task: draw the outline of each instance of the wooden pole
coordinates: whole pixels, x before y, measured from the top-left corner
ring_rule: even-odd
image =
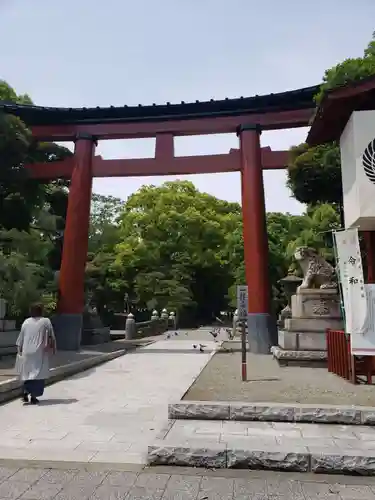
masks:
[[[247,381],[247,363],[246,342],[246,328],[245,321],[241,321],[241,340],[242,360],[242,381]]]

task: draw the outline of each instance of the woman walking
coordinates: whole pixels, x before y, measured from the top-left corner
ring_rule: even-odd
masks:
[[[23,387],[23,395],[22,399],[24,403],[28,403],[30,398],[30,403],[35,404],[39,403],[37,398],[43,395],[45,386],[45,381],[49,376],[49,362],[51,354],[55,354],[56,350],[56,341],[51,322],[47,317],[43,317],[43,306],[39,304],[35,304],[30,309],[30,317],[23,322],[17,342],[18,353],[17,360],[19,377],[24,382]]]

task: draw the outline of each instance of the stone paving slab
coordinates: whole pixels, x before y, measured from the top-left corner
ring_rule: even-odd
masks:
[[[69,352],[59,352],[57,356],[52,360],[52,367],[50,371],[50,377],[46,382],[48,386],[70,376],[79,373],[126,354],[127,350],[121,347],[121,345],[115,345],[115,350],[108,349],[108,352],[99,350],[94,352],[83,350],[73,355]],[[12,376],[8,376],[5,380],[0,380],[0,403],[6,402],[15,398],[21,396],[22,392],[21,388],[22,384],[14,374],[14,369],[12,366]]]
[[[157,470],[146,470],[139,473],[134,472],[99,469],[95,471],[83,469],[66,470],[45,468],[15,468],[0,468],[0,498],[10,500],[110,500],[114,499],[129,500],[240,500],[329,500],[375,500],[375,483],[372,478],[335,477],[333,482],[328,476],[285,474],[248,471],[227,471],[231,475],[198,469],[187,469],[180,472],[172,468]]]
[[[255,402],[213,402],[191,401],[184,401],[169,404],[168,413],[170,419],[193,419],[255,421],[305,422],[314,423],[340,424],[351,425],[375,425],[375,407],[351,406],[337,406],[309,404],[291,404]]]
[[[360,426],[274,422],[253,422],[189,420],[190,421],[174,420],[163,436],[159,436],[148,448],[148,464],[153,465],[171,465],[222,468],[237,468],[283,470],[303,472],[316,472],[375,475],[375,428],[367,426]]]
[[[173,343],[169,344],[167,340],[161,340],[167,353],[155,350],[152,355],[144,355],[143,348],[57,383],[47,388],[39,406],[22,406],[19,399],[0,406],[0,426],[2,433],[0,444],[0,460],[18,460],[50,462],[140,464],[145,463],[148,445],[166,423],[168,402],[181,398],[211,357],[211,353],[175,353]]]

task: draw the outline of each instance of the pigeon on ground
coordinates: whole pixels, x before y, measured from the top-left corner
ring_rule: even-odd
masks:
[[[226,332],[229,340],[233,340],[233,335],[231,329],[227,328],[226,327]]]
[[[215,342],[217,342],[217,338],[218,334],[217,331],[212,331],[210,332],[212,336],[213,337]]]
[[[177,331],[174,332],[176,337],[177,335],[178,337],[178,332]]]
[[[167,339],[171,338],[170,337],[170,334],[167,334]]]
[[[197,347],[197,345],[194,344],[193,347],[195,350]]]
[[[200,344],[199,343],[200,349],[199,348],[200,352],[204,352],[204,347],[205,349],[206,345]]]

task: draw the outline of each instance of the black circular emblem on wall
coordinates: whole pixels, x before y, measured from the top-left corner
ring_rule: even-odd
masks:
[[[362,157],[362,162],[366,175],[370,181],[374,184],[375,184],[375,139],[373,139],[368,145],[365,150]]]

